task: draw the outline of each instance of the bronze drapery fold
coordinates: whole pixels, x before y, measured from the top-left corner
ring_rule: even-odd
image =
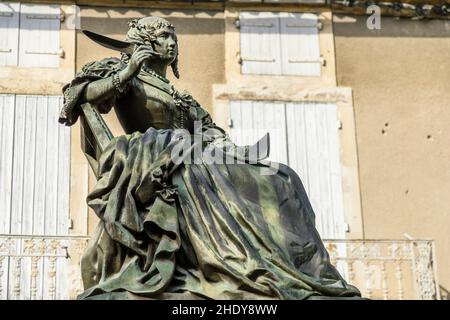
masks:
[[[337,296],[354,296],[359,294],[357,289],[347,284],[331,264],[314,226],[313,212],[296,175],[288,167],[282,167],[276,175],[261,176],[260,170],[265,164],[173,164],[169,153],[181,141],[173,138],[173,130],[158,130],[151,128],[145,134],[137,133],[115,138],[100,160],[100,177],[94,191],[88,196],[88,203],[100,218],[101,223],[83,259],[83,275],[85,284],[90,287],[79,298],[86,298],[102,293],[127,291],[142,297],[156,297],[162,293],[188,293],[202,298],[249,299],[304,299],[314,295]]]

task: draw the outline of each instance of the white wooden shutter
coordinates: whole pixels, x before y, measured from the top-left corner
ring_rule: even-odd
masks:
[[[6,234],[10,233],[11,219],[10,213],[11,203],[12,165],[13,161],[13,135],[15,96],[13,95],[0,95],[0,234]],[[5,273],[5,268],[9,263],[9,258],[5,257],[0,265],[3,269],[3,273],[0,277],[0,283],[3,289],[0,293],[0,300],[3,300],[7,298],[7,294],[6,289],[8,285],[8,269]]]
[[[60,5],[26,4],[21,4],[20,32],[19,55],[19,66],[26,67],[46,67],[57,68],[59,65],[60,33]]]
[[[345,238],[345,225],[343,209],[343,198],[338,128],[337,109],[335,104],[317,103],[288,103],[286,107],[289,159],[289,164],[301,177],[316,215],[317,229],[323,238]]]
[[[29,96],[19,95],[15,96],[3,95],[2,122],[2,154],[0,167],[8,171],[1,174],[3,180],[2,191],[10,194],[10,200],[4,198],[0,203],[2,207],[0,216],[3,221],[10,221],[9,226],[3,227],[5,233],[35,235],[67,235],[68,231],[70,159],[70,129],[59,124],[58,117],[63,97],[51,96]]]
[[[11,207],[11,188],[13,176],[12,177],[13,159],[14,125],[15,97],[14,95],[0,95],[0,234],[6,234],[10,233],[11,219],[10,213]]]
[[[232,101],[230,105],[230,112],[232,119],[232,127],[230,130],[230,137],[234,143],[240,146],[249,145],[253,145],[267,133],[269,132],[270,136],[270,157],[266,160],[269,160],[283,163],[287,163],[286,125],[285,117],[285,103],[272,102]]]
[[[321,63],[320,56],[319,37],[318,18],[316,14],[308,13],[280,13],[281,48],[282,66],[282,73],[288,75],[316,76],[320,76]]]
[[[19,21],[20,9],[20,3],[0,2],[0,66],[17,66],[18,57]]]
[[[68,231],[70,159],[70,129],[58,124],[58,116],[63,97],[47,96],[0,95],[0,126],[1,130],[0,149],[0,180],[2,191],[0,195],[0,233],[9,234],[44,235],[67,235]]]
[[[281,74],[280,47],[280,30],[278,14],[269,12],[240,12],[240,52],[242,63],[242,74]]]

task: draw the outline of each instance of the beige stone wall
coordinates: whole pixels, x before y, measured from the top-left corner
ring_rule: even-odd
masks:
[[[387,17],[382,19],[381,30],[372,31],[365,28],[365,17],[335,16],[334,24],[338,86],[350,86],[353,90],[359,162],[364,234],[365,238],[403,238],[405,233],[416,238],[436,239],[439,280],[444,289],[450,290],[450,256],[448,252],[450,241],[450,203],[449,199],[450,181],[450,107],[450,27],[447,21],[424,21],[396,20]]]

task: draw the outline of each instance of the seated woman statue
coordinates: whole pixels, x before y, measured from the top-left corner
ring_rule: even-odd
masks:
[[[100,218],[100,222],[82,258],[82,276],[85,289],[79,299],[165,299],[169,298],[216,299],[299,299],[335,297],[360,297],[358,289],[346,283],[330,262],[328,254],[315,227],[315,216],[299,177],[292,169],[280,163],[274,174],[262,174],[262,169],[270,167],[270,162],[258,159],[252,163],[235,154],[236,163],[222,163],[203,157],[194,161],[174,161],[174,150],[187,143],[192,149],[212,146],[234,146],[223,130],[215,125],[207,112],[186,92],[181,92],[174,88],[166,78],[166,68],[171,65],[174,75],[178,77],[178,46],[174,27],[166,20],[154,16],[131,21],[126,41],[134,45],[134,51],[119,58],[109,58],[86,64],[71,83],[64,87],[65,102],[60,118],[61,123],[72,125],[77,121],[83,104],[89,103],[105,114],[113,107],[126,134],[113,138],[98,160],[98,182],[88,197],[88,204]],[[187,129],[188,135],[178,135],[180,129]],[[202,124],[200,129],[194,127],[195,122]]]

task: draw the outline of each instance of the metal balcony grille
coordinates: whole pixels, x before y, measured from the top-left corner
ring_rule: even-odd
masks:
[[[331,262],[337,267],[348,282],[357,286],[361,291],[364,297],[375,299],[417,299],[421,300],[434,299],[440,299],[437,279],[434,240],[333,240],[325,239],[324,243],[330,255]],[[49,300],[74,299],[83,290],[82,286],[80,268],[80,259],[88,240],[87,237],[62,236],[58,237],[10,235],[0,235],[0,299],[45,299]]]

